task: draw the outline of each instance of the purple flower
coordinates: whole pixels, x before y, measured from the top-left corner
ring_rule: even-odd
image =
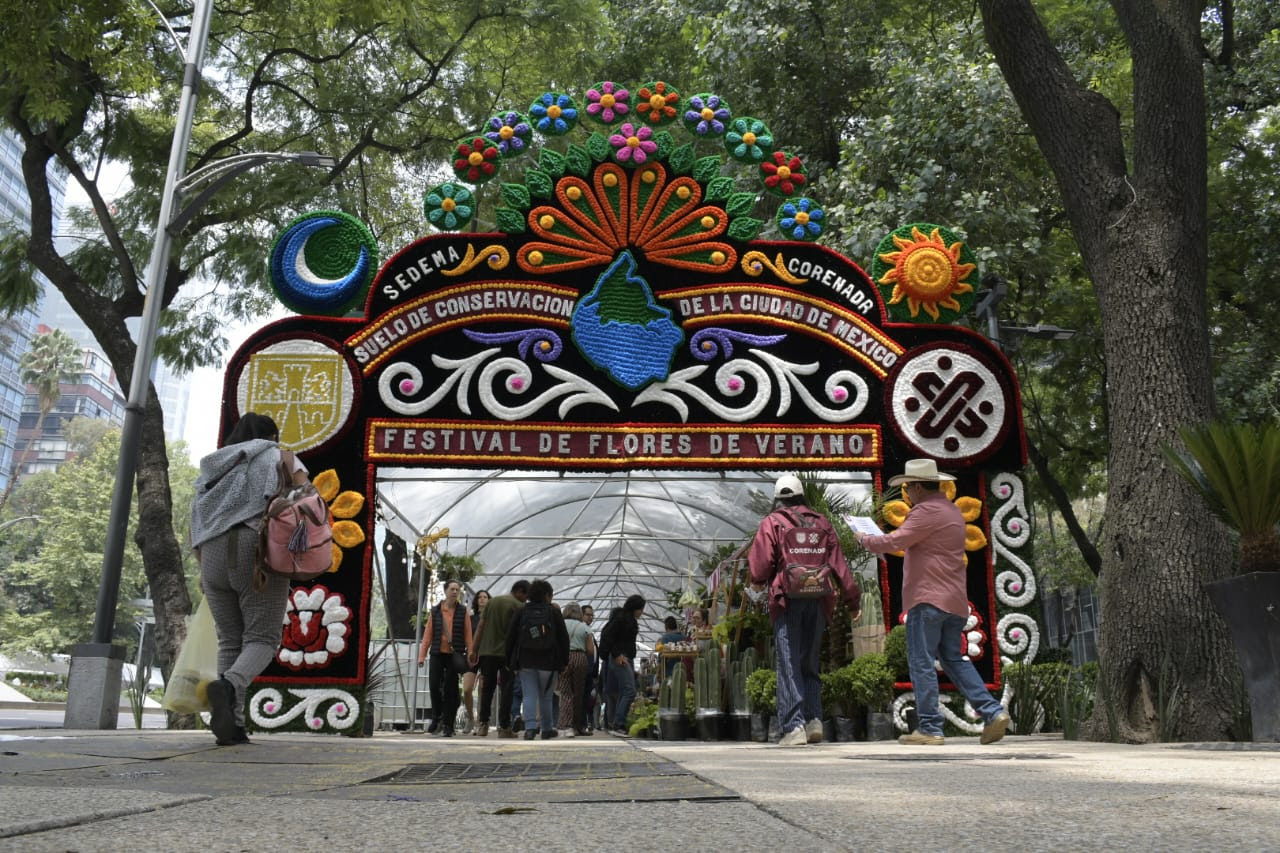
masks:
[[[611,124],[622,119],[630,110],[629,102],[630,94],[625,88],[621,88],[611,81],[605,81],[590,89],[586,94],[587,105],[586,110],[587,114],[607,125]]]
[[[523,115],[513,110],[492,116],[489,120],[484,137],[496,144],[501,155],[505,157],[513,156],[523,152],[532,135],[532,128]]]
[[[684,116],[684,123],[689,131],[700,136],[722,136],[731,117],[728,105],[717,95],[704,93],[692,96],[687,100]]]
[[[614,147],[614,158],[621,163],[630,162],[637,165],[646,162],[648,156],[656,152],[657,144],[651,140],[653,130],[647,126],[636,127],[630,123],[624,123],[619,129],[619,133],[611,135],[608,142]]]

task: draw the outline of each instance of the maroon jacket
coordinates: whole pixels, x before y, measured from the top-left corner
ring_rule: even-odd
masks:
[[[829,538],[829,561],[850,612],[858,612],[860,608],[861,589],[851,574],[833,529],[824,515],[804,505],[777,508],[762,520],[752,543],[748,556],[751,583],[768,584],[769,617],[776,619],[786,608],[787,600],[782,590],[780,569],[785,567],[780,548],[783,533],[795,525],[782,513],[790,513],[798,519],[803,515],[812,516],[817,528],[825,530]],[[822,599],[826,618],[830,620],[835,608],[835,595]]]

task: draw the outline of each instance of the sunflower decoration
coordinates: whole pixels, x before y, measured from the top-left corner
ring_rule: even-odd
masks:
[[[967,313],[974,299],[974,288],[970,281],[976,277],[977,263],[973,252],[951,230],[931,224],[913,224],[898,228],[883,239],[877,248],[871,273],[888,305],[891,318],[900,321],[917,321],[922,308],[932,322],[951,322]]]
[[[315,477],[312,482],[317,491],[325,501],[329,508],[333,530],[332,559],[328,572],[332,573],[337,572],[343,558],[344,549],[355,547],[365,541],[365,534],[363,528],[353,520],[362,510],[364,505],[364,497],[355,491],[342,491],[339,477],[334,469],[328,469]]]
[[[942,481],[939,485],[939,491],[955,504],[960,511],[965,522],[965,552],[977,551],[985,547],[988,541],[981,528],[975,523],[980,519],[982,511],[982,502],[976,498],[958,495],[957,487],[955,481]],[[896,528],[902,525],[911,509],[911,505],[904,486],[899,492],[900,497],[891,497],[891,492],[885,493],[885,501],[881,509],[881,514],[886,525]],[[902,556],[903,552],[894,552],[894,556]]]

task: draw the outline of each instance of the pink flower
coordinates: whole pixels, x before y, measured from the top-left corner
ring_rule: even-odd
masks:
[[[628,102],[630,94],[625,88],[619,88],[613,81],[605,81],[596,88],[589,89],[586,95],[587,104],[586,109],[587,114],[606,124],[611,124],[623,117],[630,109]]]
[[[651,140],[653,130],[647,126],[634,127],[631,123],[624,123],[619,129],[620,133],[610,136],[609,142],[614,148],[614,158],[620,162],[631,162],[635,164],[643,164],[649,156],[657,151],[657,144]]]

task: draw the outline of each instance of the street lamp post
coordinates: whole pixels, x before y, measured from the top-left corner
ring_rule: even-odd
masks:
[[[64,728],[105,729],[116,728],[124,647],[111,644],[145,408],[148,396],[165,281],[174,237],[218,189],[237,175],[262,163],[286,160],[332,169],[335,160],[310,152],[294,154],[266,153],[242,154],[216,161],[183,177],[213,6],[212,0],[195,0],[185,59],[183,84],[153,246],[145,280],[146,289],[123,426],[91,643],[79,644],[73,648]],[[175,206],[202,183],[203,191],[175,213]]]

